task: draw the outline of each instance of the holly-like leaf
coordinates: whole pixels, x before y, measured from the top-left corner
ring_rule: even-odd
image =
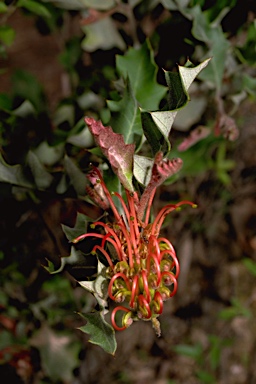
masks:
[[[90,131],[94,137],[96,143],[103,153],[108,159],[114,172],[118,177],[124,188],[130,191],[133,191],[132,179],[133,177],[133,157],[135,148],[135,144],[125,144],[124,139],[122,135],[114,133],[111,127],[104,127],[100,121],[96,121],[92,118],[86,117],[85,121],[87,124]]]
[[[68,240],[71,242],[76,238],[81,235],[87,232],[87,226],[89,221],[91,221],[91,219],[87,216],[81,213],[77,213],[77,217],[75,225],[73,228],[65,225],[62,225],[62,228]]]
[[[21,165],[15,165],[11,166],[6,163],[0,153],[0,182],[3,182],[18,186],[30,188],[34,188],[36,186],[29,180],[28,180],[24,173],[23,169]]]
[[[113,20],[109,16],[99,20],[95,22],[88,25],[83,26],[82,29],[86,36],[83,40],[81,44],[82,48],[88,52],[92,52],[98,49],[106,49],[104,50],[110,49],[114,47],[118,47],[122,50],[125,49],[125,44],[114,24]]]
[[[153,51],[147,39],[146,42],[138,49],[130,48],[124,56],[117,55],[116,64],[117,70],[123,78],[129,78],[131,84],[136,98],[139,103],[141,108],[148,110],[157,110],[159,107],[159,103],[166,94],[167,88],[157,83],[156,77],[157,75],[157,68],[153,56]]]
[[[152,169],[154,161],[153,159],[143,156],[139,155],[135,155],[134,158],[134,175],[137,180],[141,184],[145,186],[149,183],[151,176]]]
[[[170,147],[169,136],[174,120],[179,109],[185,106],[189,99],[188,90],[193,81],[196,77],[209,63],[210,59],[207,59],[196,67],[186,66],[188,65],[178,67],[178,74],[172,74],[169,72],[165,72],[165,75],[169,90],[169,95],[167,101],[167,110],[151,112],[143,110],[141,113],[143,129],[146,137],[151,147],[154,154],[160,151],[165,153],[170,151]]]
[[[104,315],[107,311],[106,309],[108,305],[107,303],[108,293],[108,280],[106,277],[106,268],[98,259],[97,278],[93,281],[79,281],[79,284],[88,291],[92,293],[95,297],[100,307],[104,312]]]
[[[115,6],[116,4],[114,0],[103,0],[105,1],[99,0],[44,0],[44,2],[50,2],[54,4],[54,5],[64,9],[73,10],[83,10],[88,7],[91,8],[103,11],[111,8]]]
[[[30,341],[30,344],[38,349],[40,353],[42,367],[45,373],[55,382],[60,380],[66,383],[71,382],[73,378],[73,371],[79,364],[78,356],[80,349],[79,343],[74,342],[70,336],[57,333],[49,328],[47,325],[43,325]]]
[[[64,159],[64,164],[65,170],[69,177],[70,181],[74,188],[77,194],[81,196],[84,196],[86,192],[86,188],[87,182],[86,177],[83,173],[73,161],[71,158],[66,155]]]
[[[196,39],[205,43],[209,50],[207,54],[213,57],[207,69],[200,76],[201,79],[212,82],[216,86],[217,90],[221,89],[222,82],[226,61],[227,54],[229,46],[230,45],[223,32],[222,28],[220,24],[221,20],[225,15],[225,12],[220,15],[217,20],[211,23],[207,17],[207,13],[202,11],[200,6],[198,5],[187,11],[191,19],[192,16],[193,22],[192,33]]]
[[[89,342],[98,345],[104,349],[108,353],[114,355],[116,350],[117,345],[116,342],[114,329],[106,322],[101,312],[92,312],[94,313],[83,314],[79,314],[87,321],[86,325],[79,328],[81,331],[86,333],[90,335]]]
[[[18,0],[17,5],[19,7],[25,8],[27,10],[35,14],[36,15],[44,17],[49,18],[52,16],[50,12],[45,5],[44,5],[40,2],[32,0]]]
[[[48,172],[33,151],[29,151],[27,157],[27,161],[34,178],[35,183],[38,189],[43,190],[47,189],[51,184],[53,180],[53,176]]]
[[[111,112],[111,119],[109,123],[113,130],[118,132],[123,135],[126,144],[133,143],[141,139],[141,135],[143,134],[141,121],[140,116],[140,112],[137,101],[134,95],[133,90],[129,79],[128,77],[126,87],[124,91],[122,99],[119,101],[108,101],[108,106]]]

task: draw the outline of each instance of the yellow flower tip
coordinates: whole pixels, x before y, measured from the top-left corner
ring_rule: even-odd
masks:
[[[194,204],[193,203],[192,208],[197,208],[199,206],[196,204]]]

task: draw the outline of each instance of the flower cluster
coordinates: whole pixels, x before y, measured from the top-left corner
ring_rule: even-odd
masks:
[[[97,221],[91,226],[102,230],[83,234],[72,241],[75,243],[86,238],[97,238],[101,239],[100,245],[96,245],[93,249],[93,253],[100,252],[106,259],[109,265],[105,276],[109,279],[108,292],[109,298],[118,304],[112,312],[111,319],[114,329],[120,331],[126,329],[136,319],[151,320],[157,334],[160,334],[160,327],[157,318],[163,311],[163,302],[176,294],[177,288],[177,280],[179,273],[179,265],[174,248],[170,241],[160,235],[161,228],[166,217],[169,213],[185,204],[195,205],[189,201],[182,201],[176,204],[169,204],[162,208],[152,223],[150,223],[151,209],[157,183],[154,179],[144,195],[139,199],[137,192],[125,189],[126,199],[116,192],[111,195],[104,182],[102,175],[95,166],[88,176],[93,188],[88,187],[88,194],[105,209],[111,208],[114,218],[112,222]],[[172,161],[161,163],[161,172],[173,165]],[[114,202],[113,195],[119,200],[123,212],[119,212]],[[116,315],[118,311],[123,312],[120,326],[117,324]],[[159,166],[159,159],[154,163]],[[153,168],[153,175],[158,174]]]

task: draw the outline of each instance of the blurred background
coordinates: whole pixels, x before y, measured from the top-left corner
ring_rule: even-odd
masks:
[[[2,382],[41,384],[47,383],[66,384],[100,383],[141,384],[252,384],[256,382],[256,208],[256,132],[255,127],[256,65],[256,5],[254,0],[160,0],[41,0],[5,0],[0,3],[0,274],[0,375]],[[181,157],[185,164],[174,183],[159,188],[154,205],[156,211],[166,202],[188,198],[198,204],[197,210],[184,209],[173,214],[166,223],[164,235],[174,243],[181,266],[178,294],[166,304],[161,318],[162,336],[158,339],[149,323],[136,323],[125,331],[117,334],[118,349],[114,358],[99,347],[88,342],[88,336],[78,330],[84,323],[77,312],[89,312],[95,305],[94,298],[76,283],[84,272],[83,267],[69,266],[59,273],[51,274],[44,267],[52,265],[56,271],[61,267],[61,259],[70,256],[70,245],[63,232],[61,224],[74,227],[77,211],[97,219],[101,213],[85,199],[85,174],[94,154],[87,150],[94,145],[83,121],[84,115],[91,115],[107,124],[110,114],[106,100],[118,100],[117,91],[120,77],[116,69],[116,55],[126,55],[130,48],[139,49],[148,40],[158,69],[157,81],[164,85],[163,69],[176,72],[177,64],[184,65],[188,59],[195,64],[213,56],[211,63],[191,86],[189,103],[177,116],[171,133],[172,155]]]

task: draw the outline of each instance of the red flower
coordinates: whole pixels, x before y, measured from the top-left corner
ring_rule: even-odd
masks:
[[[196,206],[189,201],[182,201],[176,204],[170,204],[161,209],[153,222],[149,223],[151,207],[156,188],[162,182],[164,177],[163,173],[170,174],[170,168],[176,166],[177,161],[163,161],[162,156],[158,154],[153,169],[152,181],[145,190],[140,200],[137,193],[126,190],[126,203],[121,195],[115,192],[114,195],[119,199],[123,213],[119,213],[98,169],[94,167],[88,178],[101,186],[101,200],[111,207],[115,221],[106,223],[102,221],[98,221],[93,224],[93,228],[100,227],[104,229],[104,234],[95,232],[81,235],[74,240],[75,243],[89,237],[96,237],[101,239],[101,245],[94,246],[93,253],[99,251],[104,255],[109,265],[107,269],[107,278],[109,278],[108,292],[109,298],[119,304],[114,309],[111,316],[112,324],[115,330],[123,330],[132,324],[133,320],[151,320],[157,333],[160,334],[160,329],[157,317],[162,313],[164,301],[175,295],[177,288],[177,280],[179,273],[179,263],[173,246],[170,241],[160,235],[161,228],[167,215],[184,204]],[[121,327],[117,324],[116,315],[118,311],[123,312]],[[117,261],[113,258],[114,253]]]

